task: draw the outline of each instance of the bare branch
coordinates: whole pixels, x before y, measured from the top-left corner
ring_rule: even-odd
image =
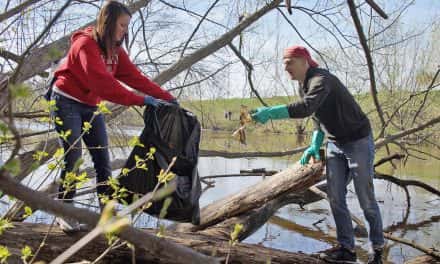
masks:
[[[370,7],[376,11],[382,18],[387,19],[388,19],[388,15],[372,0],[365,0]]]
[[[42,0],[28,0],[13,8],[1,14],[0,15],[0,22],[1,22],[21,12],[29,6]]]
[[[247,78],[249,82],[250,87],[252,91],[258,99],[264,106],[268,106],[268,105],[261,97],[259,93],[255,88],[253,84],[252,78],[252,74],[253,68],[252,64],[244,58],[238,49],[231,43],[228,45],[234,53],[240,60],[243,64],[244,65],[247,72]]]
[[[370,81],[370,88],[374,103],[382,126],[385,126],[385,123],[382,110],[377,96],[377,91],[374,70],[374,66],[372,58],[367,42],[366,38],[364,34],[360,20],[357,13],[355,4],[353,0],[347,0],[352,18],[355,25],[356,30],[358,34],[360,42],[363,48],[366,58],[369,71]],[[378,136],[380,137],[383,135],[381,134]]]
[[[323,54],[313,47],[302,35],[298,30],[294,24],[288,18],[280,8],[277,8],[277,9],[281,14],[283,17],[288,23],[295,31],[302,40],[314,51],[319,55],[326,66],[327,70],[329,68],[327,63],[325,59]]]
[[[194,29],[190,36],[184,45],[180,55],[180,57],[184,57],[183,56],[188,45],[200,27],[203,22],[206,18],[209,13],[216,5],[219,1],[220,0],[215,0],[205,13],[197,25]]]
[[[424,107],[426,103],[428,95],[429,95],[429,90],[430,92],[433,88],[433,84],[434,85],[437,78],[440,72],[440,66],[439,66],[433,78],[424,95],[423,101],[422,102],[414,115],[412,120],[412,124],[414,125],[417,118]]]

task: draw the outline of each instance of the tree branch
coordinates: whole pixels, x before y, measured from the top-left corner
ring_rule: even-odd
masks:
[[[367,62],[369,72],[370,80],[370,89],[377,112],[382,126],[385,126],[385,123],[382,110],[377,96],[377,92],[375,76],[374,71],[374,66],[371,54],[367,42],[366,38],[364,34],[360,20],[357,13],[355,4],[353,0],[347,0],[347,1],[353,21],[355,25],[356,30],[358,34],[360,42],[363,48]],[[379,137],[383,136],[381,134]]]

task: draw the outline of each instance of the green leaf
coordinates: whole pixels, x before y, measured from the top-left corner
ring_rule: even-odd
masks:
[[[58,158],[62,157],[64,154],[64,149],[62,148],[58,148],[54,154],[53,157],[57,159]]]
[[[25,263],[27,260],[27,259],[33,256],[32,249],[28,246],[26,245],[25,247],[21,249],[21,258]]]
[[[101,203],[105,205],[110,201],[110,197],[108,195],[100,194],[98,196]]]
[[[158,176],[156,177],[158,177],[158,181],[161,183],[167,184],[170,181],[175,178],[175,174],[172,172],[165,173],[165,171],[163,170],[161,170]]]
[[[123,168],[121,172],[123,176],[127,176],[130,170],[127,168]]]
[[[26,218],[32,215],[33,213],[32,207],[31,209],[29,206],[25,206],[24,208],[25,212],[23,215],[23,218]]]
[[[45,151],[36,151],[32,156],[34,160],[41,161],[43,158],[48,156],[49,154]]]
[[[139,169],[141,169],[148,170],[145,160],[140,158],[138,155],[135,155],[135,165],[136,163],[135,167]]]
[[[98,111],[97,111],[98,113],[107,114],[111,114],[111,111],[109,110],[104,102],[100,102],[97,106],[98,106]]]
[[[67,139],[71,134],[71,132],[72,134],[71,129],[70,129],[66,131],[60,131],[59,135],[63,140],[67,142],[68,141]]]
[[[48,167],[48,169],[52,171],[52,170],[56,169],[57,165],[54,163],[49,163],[47,167]]]
[[[0,262],[1,264],[6,263],[7,263],[7,260],[10,255],[11,257],[11,253],[10,253],[8,248],[4,246],[0,246]]]
[[[7,219],[0,219],[0,235],[2,235],[5,230],[9,228],[13,228],[14,227],[12,223]]]
[[[47,113],[48,113],[58,110],[58,108],[56,106],[56,101],[54,100],[47,101],[45,100],[43,101],[47,103],[46,104],[44,111]]]
[[[63,120],[62,122],[61,118],[59,118],[58,116],[54,118],[56,119],[54,120],[57,125],[62,126],[63,124]]]
[[[241,232],[243,228],[243,224],[235,224],[234,229],[230,236],[231,238],[230,243],[231,245],[235,245],[237,241],[239,233]]]
[[[131,147],[139,146],[141,147],[145,147],[144,144],[141,143],[139,137],[137,136],[132,137],[129,141],[128,144]]]
[[[83,123],[83,130],[85,133],[89,133],[89,132],[92,127],[93,126],[89,123],[91,122],[87,122],[87,121]]]

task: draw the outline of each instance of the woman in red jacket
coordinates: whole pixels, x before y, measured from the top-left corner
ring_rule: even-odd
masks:
[[[104,118],[101,113],[96,116],[97,106],[102,99],[123,105],[147,105],[154,107],[165,101],[177,103],[175,98],[169,93],[143,75],[130,60],[126,52],[121,46],[124,41],[127,46],[128,38],[128,26],[132,16],[126,6],[116,1],[108,1],[98,15],[96,26],[87,28],[72,35],[70,49],[66,57],[54,74],[56,80],[52,88],[53,92],[52,97],[56,102],[55,116],[62,120],[62,124],[56,124],[56,131],[61,134],[70,131],[68,138],[60,136],[65,151],[64,166],[61,172],[61,179],[65,180],[68,173],[77,171],[76,164],[82,155],[81,135],[92,157],[96,173],[98,194],[104,194],[107,188],[105,183],[111,174],[108,146],[108,141]],[[56,219],[64,231],[75,231],[80,227],[76,222],[68,219]],[[61,183],[59,198],[67,202],[71,202],[75,194],[75,188],[66,189]],[[145,96],[139,95],[122,87],[121,82],[147,95]],[[88,125],[84,122],[89,122],[91,127],[87,129]],[[84,129],[89,130],[84,133]]]

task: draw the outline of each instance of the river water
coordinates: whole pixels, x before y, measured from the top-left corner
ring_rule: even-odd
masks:
[[[269,247],[290,251],[311,253],[326,249],[335,245],[335,227],[329,206],[326,201],[320,201],[301,208],[297,205],[289,205],[282,208],[264,225],[255,233],[243,242],[260,244]],[[440,199],[432,194],[418,187],[409,187],[411,198],[411,207],[407,209],[405,192],[398,186],[382,180],[375,180],[375,190],[383,218],[385,230],[391,230],[394,236],[411,240],[426,247],[440,248]],[[294,135],[272,134],[252,135],[248,133],[248,146],[241,145],[234,139],[230,137],[230,133],[203,131],[201,148],[232,151],[281,151],[295,148],[302,145]],[[199,162],[199,171],[201,176],[238,173],[242,169],[265,168],[269,170],[281,170],[290,166],[299,159],[300,154],[294,156],[278,158],[250,158],[228,159],[217,157],[200,157]],[[395,169],[389,165],[380,166],[377,170],[403,179],[412,179],[422,181],[438,189],[440,188],[440,161],[431,158],[425,160],[411,159],[404,164],[397,161]],[[215,187],[207,189],[203,194],[200,201],[202,206],[237,192],[264,179],[258,175],[250,177],[215,178]],[[386,252],[387,263],[401,263],[422,253],[408,246],[388,241]],[[365,222],[351,184],[349,184],[348,203],[351,211]],[[367,238],[356,238],[358,256],[361,264],[366,260],[369,247]],[[45,168],[41,168],[25,181],[28,185],[35,186],[39,185],[45,173]],[[39,211],[26,221],[35,222],[51,222],[52,217]],[[157,220],[149,216],[144,216],[138,221],[137,226],[146,226],[151,227],[157,225]],[[122,150],[112,149],[113,158],[120,158],[127,157],[128,149]],[[0,204],[0,214],[8,208],[4,202],[8,202],[7,198],[3,198]],[[420,146],[418,149],[438,156],[438,150],[426,149]],[[399,223],[406,217],[405,226],[390,228]],[[377,157],[384,156],[383,150],[379,150]],[[48,181],[54,179],[56,175],[50,175]],[[88,198],[92,200],[96,198],[92,196]],[[88,203],[88,199],[80,202]],[[89,159],[86,164],[90,165]],[[138,131],[134,130],[133,135]]]

